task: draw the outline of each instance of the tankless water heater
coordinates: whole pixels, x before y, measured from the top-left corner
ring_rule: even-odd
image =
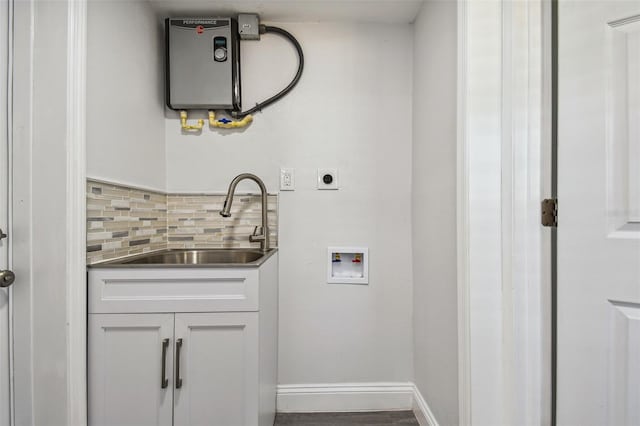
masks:
[[[166,102],[168,107],[175,110],[190,110],[195,109],[241,111],[240,66],[240,43],[237,21],[229,17],[223,18],[169,18],[165,20],[166,48]]]
[[[301,45],[292,34],[280,27],[261,24],[257,14],[238,14],[237,19],[230,17],[204,18],[167,18],[165,22],[166,44],[166,103],[169,108],[179,111],[180,124],[183,132],[201,132],[206,124],[204,119],[189,123],[189,111],[197,110],[206,111],[209,125],[213,129],[234,129],[246,127],[253,121],[253,114],[278,101],[288,94],[299,82],[304,66],[304,57]],[[241,107],[240,70],[240,40],[260,40],[260,34],[274,34],[288,40],[296,50],[299,59],[297,72],[289,84],[278,92],[252,107],[243,111]]]

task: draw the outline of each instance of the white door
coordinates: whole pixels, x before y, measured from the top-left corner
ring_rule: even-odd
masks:
[[[4,231],[8,231],[9,205],[8,181],[9,159],[8,151],[9,141],[9,128],[8,105],[10,100],[8,78],[9,74],[10,36],[11,27],[10,22],[10,2],[0,2],[0,228]],[[10,426],[12,409],[11,401],[10,364],[10,311],[9,304],[11,299],[10,287],[3,287],[0,282],[0,426]],[[9,269],[8,240],[2,239],[0,243],[0,270]]]
[[[174,398],[174,426],[253,426],[258,424],[258,333],[257,326],[258,312],[251,313],[225,313],[175,314],[176,361],[176,380]]]
[[[90,426],[172,426],[173,350],[173,314],[90,314],[89,319],[88,366],[89,402],[88,413]]]
[[[602,426],[640,425],[640,2],[636,1],[559,1],[558,191],[559,205],[558,250],[558,324],[557,419],[559,425]]]

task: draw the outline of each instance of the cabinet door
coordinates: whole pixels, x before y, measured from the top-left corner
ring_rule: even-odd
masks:
[[[172,426],[173,382],[173,338],[174,314],[90,314],[89,319],[89,331],[88,342],[89,400],[88,413],[90,426]]]
[[[258,313],[224,313],[176,314],[175,321],[176,355],[176,388],[174,392],[174,412],[175,426],[254,426],[258,424],[258,334],[257,325]]]

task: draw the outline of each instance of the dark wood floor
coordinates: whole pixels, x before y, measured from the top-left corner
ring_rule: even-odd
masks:
[[[418,426],[419,425],[412,411],[392,411],[390,412],[373,412],[351,413],[279,413],[276,417],[275,426],[293,425],[304,426],[339,426],[362,425],[391,426],[402,425]]]

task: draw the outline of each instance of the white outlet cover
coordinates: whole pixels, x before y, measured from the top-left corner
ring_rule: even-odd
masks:
[[[338,170],[335,168],[324,168],[318,169],[317,178],[317,188],[320,190],[339,190],[338,177]],[[324,177],[329,174],[332,178],[332,182],[328,184],[324,182]]]
[[[291,191],[295,190],[295,168],[281,168],[280,173],[280,191]]]

